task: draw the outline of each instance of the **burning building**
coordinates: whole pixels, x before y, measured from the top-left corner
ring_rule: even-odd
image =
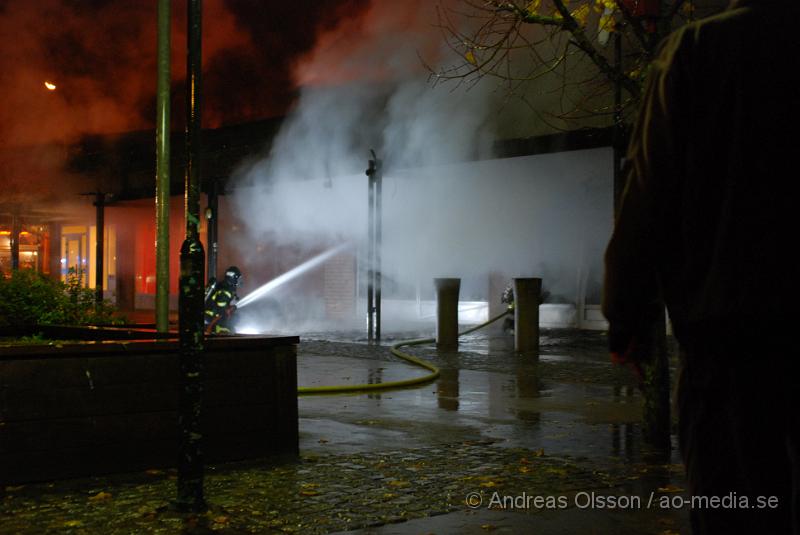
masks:
[[[384,178],[382,265],[384,321],[424,321],[432,317],[433,277],[456,276],[463,278],[464,321],[483,320],[499,299],[503,284],[513,276],[541,276],[550,296],[543,310],[543,321],[558,325],[597,325],[595,305],[599,303],[600,253],[611,226],[611,168],[608,129],[498,142],[492,147],[495,157],[390,171]],[[272,317],[291,318],[293,325],[302,320],[360,326],[365,313],[367,177],[362,173],[280,178],[263,176],[262,157],[279,142],[280,121],[263,121],[205,131],[204,184],[216,181],[221,190],[219,268],[237,264],[246,274],[243,295],[283,275],[264,302],[241,310],[258,327],[260,309]],[[67,166],[71,173],[85,176],[87,189],[93,181],[106,187],[102,281],[106,297],[128,312],[154,309],[155,281],[152,132],[137,132],[103,139],[92,138],[70,148]],[[34,269],[63,278],[71,268],[80,272],[89,288],[98,284],[95,255],[97,234],[95,198],[73,190],[71,199],[56,205],[30,197],[27,211],[16,208],[22,203],[5,203],[0,240],[3,270],[11,268],[15,254],[20,268]],[[183,196],[173,194],[170,206],[170,290],[173,310],[177,304],[178,251],[183,237]],[[181,193],[183,168],[174,164],[172,191]],[[337,246],[322,262],[308,262]],[[13,232],[18,232],[18,252],[12,252]],[[207,220],[201,221],[201,236],[205,239]]]
[[[599,302],[600,252],[612,225],[611,136],[606,115],[585,130],[557,133],[488,83],[469,88],[432,87],[420,56],[435,67],[445,60],[441,36],[431,23],[437,18],[425,1],[415,9],[392,2],[329,2],[276,4],[268,11],[253,4],[207,3],[204,55],[205,101],[202,177],[206,191],[214,183],[222,192],[219,211],[219,268],[237,264],[245,273],[244,295],[303,264],[307,270],[272,291],[264,307],[293,317],[338,319],[360,325],[365,314],[366,161],[371,148],[384,160],[382,276],[385,319],[428,317],[434,276],[462,277],[462,299],[484,315],[511,276],[541,276],[549,295],[550,319],[557,324],[600,325],[595,305]],[[155,13],[122,2],[109,2],[94,8],[52,0],[53,13],[61,13],[60,21],[42,20],[47,30],[16,42],[29,64],[9,63],[9,120],[0,123],[4,147],[3,185],[0,213],[0,270],[20,266],[62,277],[72,268],[81,273],[87,286],[104,285],[105,295],[125,310],[153,310],[155,289],[154,170],[153,115]],[[173,299],[177,292],[178,252],[183,237],[181,139],[175,132],[172,144],[170,227],[170,286]],[[9,5],[2,24],[37,20],[39,13],[28,6]],[[181,14],[173,23],[173,72],[183,73]],[[102,274],[98,272],[96,198],[102,192],[104,203]],[[182,80],[173,81],[174,124],[182,124]],[[549,81],[536,94],[545,108],[560,105]],[[133,18],[113,41],[101,29],[114,26],[125,14]],[[344,243],[350,246],[312,268],[305,263]],[[286,120],[257,120],[284,113]],[[11,108],[32,110],[31,114],[10,113]]]

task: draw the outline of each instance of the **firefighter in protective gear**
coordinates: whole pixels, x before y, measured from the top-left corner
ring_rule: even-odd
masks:
[[[238,267],[232,266],[226,270],[224,279],[220,282],[212,278],[206,290],[205,305],[205,314],[204,318],[206,334],[232,334],[231,322],[238,298],[236,290],[241,283],[242,275]]]
[[[503,292],[501,299],[501,302],[507,305],[509,314],[504,320],[502,328],[505,333],[513,332],[514,328],[514,318],[513,313],[515,305],[513,286],[507,286]]]
[[[515,298],[513,286],[510,285],[505,288],[501,297],[501,302],[507,305],[508,316],[504,320],[502,328],[504,333],[511,333],[514,331],[515,321],[514,316],[515,302]],[[541,288],[539,296],[539,303],[540,305],[546,301],[550,296],[550,292]]]

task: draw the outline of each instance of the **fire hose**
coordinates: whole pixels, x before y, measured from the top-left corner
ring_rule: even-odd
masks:
[[[397,357],[411,364],[425,369],[432,372],[426,375],[409,379],[385,382],[347,385],[333,385],[313,387],[298,387],[298,395],[325,395],[366,392],[370,391],[396,389],[427,384],[437,379],[440,374],[439,368],[430,362],[400,350],[401,347],[421,345],[435,343],[435,337],[400,342],[390,347],[390,352]],[[481,324],[461,332],[458,336],[466,335],[492,324],[513,311],[507,310],[501,314]]]

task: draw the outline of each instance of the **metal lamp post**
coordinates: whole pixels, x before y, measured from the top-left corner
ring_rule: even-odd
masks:
[[[169,328],[169,216],[170,194],[170,84],[171,80],[170,69],[170,0],[159,0],[158,4],[157,75],[156,150],[156,323],[157,332],[167,332]]]
[[[201,0],[188,0],[187,105],[185,199],[186,236],[180,251],[180,266],[179,325],[181,388],[179,407],[180,451],[178,470],[176,508],[185,511],[199,512],[207,508],[204,498],[203,484],[204,476],[204,461],[201,447],[203,438],[200,421],[204,383],[204,341],[203,322],[204,250],[199,238],[200,157],[201,61]]]
[[[381,255],[382,233],[382,161],[377,158],[375,152],[371,150],[371,157],[366,174],[368,178],[368,226],[367,261],[368,265],[367,284],[368,342],[379,341],[381,336]]]

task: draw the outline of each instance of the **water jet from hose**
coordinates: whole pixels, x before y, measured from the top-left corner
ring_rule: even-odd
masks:
[[[237,304],[237,308],[241,308],[263,297],[273,290],[295,278],[311,270],[337,254],[351,246],[348,242],[318,255],[275,278],[243,297]]]

